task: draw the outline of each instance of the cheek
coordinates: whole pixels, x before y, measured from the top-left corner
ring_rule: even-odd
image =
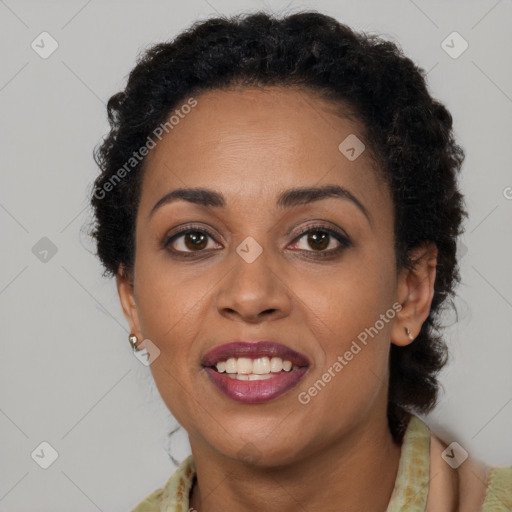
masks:
[[[307,323],[312,329],[319,352],[314,356],[316,365],[310,377],[300,390],[308,394],[303,400],[317,403],[319,415],[335,406],[356,415],[371,403],[386,382],[388,373],[389,339],[395,311],[392,307],[392,268],[381,259],[370,257],[354,258],[332,271],[327,279],[312,278],[304,279],[295,290],[306,306],[302,309],[307,316]]]
[[[174,265],[160,253],[152,254],[148,251],[142,253],[136,264],[135,281],[135,288],[137,292],[138,306],[142,330],[147,337],[153,336],[157,340],[166,343],[170,340],[183,338],[175,335],[187,321],[187,316],[193,316],[196,307],[200,307],[201,299],[207,286],[204,281],[202,286],[198,280],[187,276],[181,267]]]
[[[158,346],[160,353],[150,366],[154,381],[162,399],[171,413],[179,423],[189,428],[190,417],[194,417],[193,405],[198,403],[193,397],[195,384],[194,378],[197,374],[193,369],[197,356],[194,341],[198,336],[198,318],[202,316],[199,312],[203,306],[202,298],[205,288],[200,286],[199,280],[181,284],[176,278],[176,274],[164,268],[152,266],[150,271],[145,273],[141,270],[138,290],[139,314],[143,335],[151,340]]]
[[[337,348],[341,349],[367,327],[372,326],[381,314],[385,313],[392,305],[392,270],[386,265],[362,254],[358,254],[353,257],[347,259],[339,265],[330,267],[329,271],[315,274],[304,272],[292,282],[287,283],[296,298],[300,299],[298,303],[310,317],[309,323],[319,327],[319,337],[322,332],[324,337],[339,340]]]

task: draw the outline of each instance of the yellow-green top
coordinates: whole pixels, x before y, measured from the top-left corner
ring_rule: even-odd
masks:
[[[431,476],[431,433],[427,425],[418,416],[412,416],[403,440],[397,476],[393,492],[386,512],[441,512],[439,505],[430,504],[429,489],[433,475],[437,478],[436,485],[443,478],[451,480],[457,469],[449,469],[440,471]],[[189,512],[189,495],[196,473],[193,457],[191,455],[185,459],[163,487],[155,491],[135,507],[131,512]],[[487,487],[481,492],[482,497],[467,503],[471,509],[483,512],[512,512],[512,466],[505,468],[487,467]],[[456,494],[460,493],[460,478],[457,479],[457,492],[452,485],[444,486],[439,492],[448,494],[438,499],[442,504],[456,503]],[[469,464],[469,460],[462,463],[460,467]],[[452,510],[450,505],[446,505],[446,510]],[[470,469],[466,473],[475,473]],[[461,495],[468,494],[463,491]],[[441,479],[437,474],[442,474]]]

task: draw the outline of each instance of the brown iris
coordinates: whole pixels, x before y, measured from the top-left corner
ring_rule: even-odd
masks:
[[[330,235],[328,233],[320,231],[316,231],[308,233],[308,243],[310,243],[311,247],[316,248],[321,250],[326,248],[328,245],[329,237]]]
[[[187,248],[191,250],[198,249],[200,250],[205,248],[207,243],[207,235],[198,231],[192,231],[187,233],[185,237],[185,244]]]

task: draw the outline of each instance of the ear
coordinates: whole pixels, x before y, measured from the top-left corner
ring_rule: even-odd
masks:
[[[140,341],[144,338],[141,331],[137,304],[134,293],[133,276],[127,271],[123,265],[120,265],[119,271],[116,275],[117,288],[123,312],[126,319],[129,325],[131,333],[136,335]]]
[[[396,345],[401,346],[409,345],[419,333],[423,323],[429,315],[434,292],[434,285],[435,281],[438,250],[434,242],[426,242],[409,251],[409,255],[414,263],[414,269],[403,268],[399,273],[397,287],[397,299],[403,307],[396,315],[391,334],[391,342]],[[409,338],[405,328],[410,329],[413,340]]]

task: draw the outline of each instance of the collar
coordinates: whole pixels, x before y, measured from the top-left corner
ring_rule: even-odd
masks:
[[[394,488],[386,512],[404,511],[413,512],[425,512],[429,488],[430,470],[430,429],[418,416],[412,415],[409,422],[402,444],[398,470]]]
[[[410,512],[423,512],[426,506],[429,484],[429,461],[430,431],[427,425],[420,419],[413,415],[410,419],[402,444],[397,476],[391,498],[387,508],[386,512],[393,512],[403,510]],[[164,486],[161,496],[159,512],[187,512],[189,508],[189,495],[196,476],[196,469],[192,455],[189,455],[180,465]]]

